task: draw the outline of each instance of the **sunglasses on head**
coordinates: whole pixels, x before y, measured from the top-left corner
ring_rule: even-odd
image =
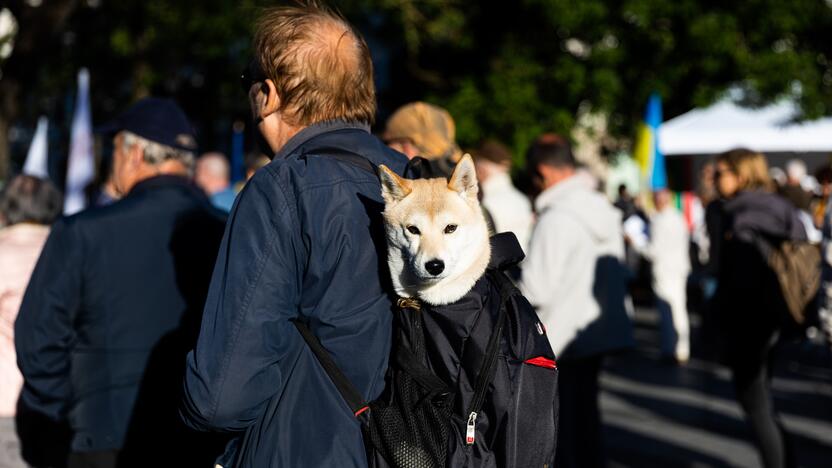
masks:
[[[252,59],[242,72],[240,77],[242,89],[247,95],[254,83],[265,81],[266,77],[257,59]]]

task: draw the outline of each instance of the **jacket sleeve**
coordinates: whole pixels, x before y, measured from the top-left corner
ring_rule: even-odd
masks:
[[[302,255],[303,247],[291,216],[291,206],[270,170],[257,172],[241,194],[230,215],[213,274],[202,319],[201,329],[196,348],[188,354],[180,415],[189,426],[197,430],[241,431],[254,422],[272,397],[279,392],[284,383],[281,364],[291,357],[291,350],[298,350],[299,336],[288,319],[297,316],[303,268]]]
[[[635,251],[647,260],[651,262],[655,261],[658,255],[661,255],[664,251],[665,246],[662,245],[664,237],[667,233],[667,224],[664,220],[655,216],[650,219],[648,242],[642,245],[633,242],[631,245]]]
[[[76,226],[64,220],[59,220],[52,229],[28,284],[15,325],[15,342],[18,364],[24,378],[24,386],[20,397],[28,409],[41,413],[56,421],[64,418],[71,396],[70,371],[70,349],[74,340],[72,322],[79,309],[82,295],[81,264],[83,247],[80,243],[80,238],[75,234]]]

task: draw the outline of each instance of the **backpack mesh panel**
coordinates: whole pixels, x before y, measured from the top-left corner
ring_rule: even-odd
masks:
[[[403,370],[397,370],[394,375],[391,398],[388,404],[378,401],[371,403],[367,428],[374,447],[394,468],[444,468],[447,455],[449,425],[451,421],[451,409],[452,394],[440,393],[424,388]]]

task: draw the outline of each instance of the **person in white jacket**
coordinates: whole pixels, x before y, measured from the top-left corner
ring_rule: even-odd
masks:
[[[652,263],[652,283],[660,318],[661,351],[664,356],[682,364],[687,362],[690,355],[689,332],[689,322],[686,301],[686,282],[691,269],[689,255],[689,232],[683,217],[672,205],[670,191],[665,189],[654,193],[656,212],[650,217],[649,242],[640,252]]]
[[[605,197],[596,191],[590,178],[576,169],[575,160],[568,141],[555,135],[543,135],[531,148],[527,156],[527,169],[542,191],[534,202],[539,218],[533,231],[527,257],[522,266],[522,291],[538,312],[559,363],[560,425],[556,465],[561,468],[577,466],[588,467],[603,466],[600,418],[598,406],[598,380],[603,358],[606,353],[633,345],[632,326],[625,307],[626,277],[623,262],[624,248],[620,214]]]
[[[533,223],[533,217],[531,204],[528,198],[513,185],[509,172],[512,159],[509,149],[502,144],[494,140],[485,140],[473,154],[475,161],[477,175],[483,195],[482,204],[491,216],[494,223],[495,232],[513,232],[517,238],[524,252],[528,252],[528,243]]]

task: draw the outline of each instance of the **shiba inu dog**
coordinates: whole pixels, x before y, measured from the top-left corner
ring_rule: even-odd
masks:
[[[473,160],[466,154],[458,164],[449,180],[442,178],[409,180],[402,178],[383,165],[378,169],[385,203],[384,217],[388,247],[388,264],[395,290],[399,296],[417,298],[431,305],[443,305],[453,303],[468,293],[487,268],[491,254],[488,229],[477,197],[478,187]]]

